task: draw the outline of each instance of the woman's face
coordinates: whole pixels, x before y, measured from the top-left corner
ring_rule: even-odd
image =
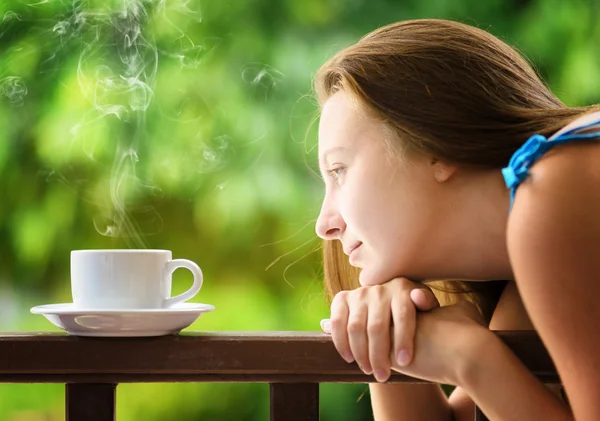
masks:
[[[436,236],[435,227],[439,225],[436,198],[440,184],[436,179],[436,170],[431,158],[412,155],[401,160],[390,148],[384,140],[395,141],[393,132],[388,126],[367,112],[347,93],[339,91],[325,103],[321,117],[319,129],[319,163],[325,183],[325,196],[316,229],[318,235],[324,239],[341,241],[352,265],[362,269],[359,280],[362,285],[380,284],[399,276],[417,279],[429,262],[426,253]]]

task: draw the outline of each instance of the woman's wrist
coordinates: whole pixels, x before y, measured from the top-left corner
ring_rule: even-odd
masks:
[[[455,365],[454,381],[455,385],[467,390],[472,386],[478,384],[478,379],[482,373],[482,370],[486,370],[490,365],[500,363],[494,358],[499,355],[498,348],[505,346],[496,335],[486,327],[482,326],[474,331],[465,342],[465,348],[462,353],[459,363]]]

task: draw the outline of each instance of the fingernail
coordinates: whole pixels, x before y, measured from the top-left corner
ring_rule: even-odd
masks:
[[[330,332],[330,320],[328,319],[324,319],[320,322],[323,330],[328,333]]]
[[[370,375],[374,372],[373,371],[370,365],[365,365],[360,367],[363,372],[368,375]]]
[[[386,371],[381,369],[377,369],[379,370],[375,370],[374,375],[378,382],[384,382],[387,380],[388,376]]]
[[[407,365],[410,361],[411,356],[408,350],[403,349],[398,352],[396,358],[397,358],[397,362],[402,366],[403,366]]]
[[[342,356],[346,362],[351,363],[355,360],[354,359],[352,353],[350,351],[346,351]]]

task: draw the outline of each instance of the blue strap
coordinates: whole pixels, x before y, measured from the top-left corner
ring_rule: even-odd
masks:
[[[538,134],[532,136],[514,153],[509,162],[508,166],[502,169],[502,173],[504,177],[506,185],[510,190],[510,204],[509,211],[512,207],[516,190],[519,185],[530,175],[529,170],[538,158],[555,145],[565,143],[572,140],[587,139],[600,137],[600,132],[584,134],[574,134],[574,132],[591,127],[600,123],[600,119],[586,125],[577,127],[567,131],[554,139],[549,140],[545,136]]]

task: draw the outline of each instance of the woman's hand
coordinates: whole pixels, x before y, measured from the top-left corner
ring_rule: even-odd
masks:
[[[460,385],[462,380],[467,376],[468,370],[473,369],[486,346],[495,340],[492,333],[485,325],[479,312],[473,304],[463,300],[453,305],[437,308],[429,312],[417,314],[417,327],[415,337],[415,353],[412,362],[407,366],[393,365],[392,369],[406,375],[438,383]],[[393,359],[393,353],[388,358]]]
[[[350,291],[342,291],[336,294],[331,305],[331,318],[321,322],[324,332],[331,334],[336,348],[342,357],[348,362],[356,361],[363,372],[369,375],[373,373],[378,381],[385,381],[389,377],[392,364],[389,353],[392,352],[392,360],[397,362],[397,366],[405,366],[411,362],[414,347],[413,342],[416,328],[417,310],[426,311],[439,307],[439,303],[430,289],[425,285],[413,282],[405,278],[396,278],[384,284],[360,287]],[[390,330],[391,326],[393,330],[393,348],[390,342]]]

